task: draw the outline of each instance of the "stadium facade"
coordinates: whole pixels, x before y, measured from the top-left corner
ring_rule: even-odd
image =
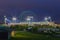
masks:
[[[57,26],[54,22],[22,22],[18,23],[10,23],[7,25],[31,25],[31,26],[36,24],[37,25],[46,25]]]

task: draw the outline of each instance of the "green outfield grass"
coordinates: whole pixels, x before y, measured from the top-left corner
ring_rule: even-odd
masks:
[[[32,33],[28,32],[22,32],[16,31],[15,36],[10,39],[13,40],[60,40],[60,38],[53,37],[49,35],[39,34]]]

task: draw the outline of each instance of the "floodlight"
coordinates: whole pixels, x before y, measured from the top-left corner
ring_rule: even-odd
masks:
[[[13,17],[12,20],[16,20],[16,17]]]

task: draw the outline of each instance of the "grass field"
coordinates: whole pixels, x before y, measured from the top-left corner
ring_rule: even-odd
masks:
[[[32,33],[28,32],[21,32],[23,31],[19,32],[21,31],[16,31],[15,36],[10,39],[13,40],[60,40],[60,38],[53,37],[49,35],[39,34]]]

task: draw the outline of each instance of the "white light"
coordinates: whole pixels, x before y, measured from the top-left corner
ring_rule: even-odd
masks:
[[[8,17],[4,16],[5,20],[7,20],[7,18]]]
[[[5,15],[4,17],[6,17]]]
[[[28,21],[32,19],[31,18],[33,19],[33,16],[27,16],[27,19]]]
[[[7,20],[7,18],[4,19]]]
[[[28,18],[27,17],[27,21],[30,21],[32,19]]]
[[[33,18],[33,16],[27,16],[27,18]]]
[[[13,16],[12,20],[16,20],[15,16],[14,18]]]
[[[51,19],[50,15],[48,18],[49,19]]]
[[[46,18],[45,16],[44,20],[48,20],[47,16]]]

